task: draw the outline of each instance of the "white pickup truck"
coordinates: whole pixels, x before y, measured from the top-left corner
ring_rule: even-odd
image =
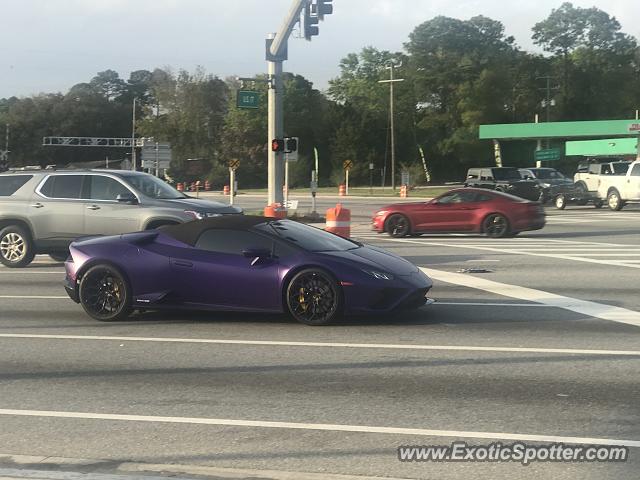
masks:
[[[640,203],[640,160],[636,160],[630,164],[625,175],[598,175],[599,182],[597,194],[600,199],[605,199],[610,209],[616,211],[620,210],[628,203]]]

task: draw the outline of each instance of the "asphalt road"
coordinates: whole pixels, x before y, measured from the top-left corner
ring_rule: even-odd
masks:
[[[62,267],[44,257],[23,271],[0,269],[0,478],[63,478],[60,470],[124,475],[140,469],[159,474],[207,475],[213,478],[348,478],[334,475],[427,479],[632,479],[640,472],[640,301],[637,284],[640,279],[640,209],[630,208],[618,213],[575,206],[563,212],[550,210],[546,229],[506,240],[444,235],[397,240],[373,234],[368,228],[369,213],[386,200],[346,200],[354,214],[354,237],[392,250],[428,270],[436,281],[432,295],[439,303],[412,313],[398,314],[388,318],[359,318],[332,327],[310,328],[278,316],[223,314],[146,313],[116,325],[94,322],[66,297],[61,287]],[[461,439],[474,446],[496,442],[508,444],[519,438],[533,446],[563,441],[580,445],[611,443],[630,446],[630,459],[624,463],[505,463],[399,462],[396,449],[402,445],[446,445]],[[262,199],[240,199],[243,207],[261,204]],[[63,460],[51,457],[98,459],[97,463]],[[486,273],[463,273],[472,267]],[[322,209],[336,200],[321,200]]]

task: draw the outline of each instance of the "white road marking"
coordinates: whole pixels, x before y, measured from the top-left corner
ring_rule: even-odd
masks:
[[[158,423],[185,424],[263,428],[290,429],[341,432],[439,437],[488,439],[553,443],[583,444],[594,445],[616,445],[640,448],[640,441],[634,440],[567,436],[489,432],[446,430],[431,429],[335,424],[306,423],[273,421],[188,417],[157,416],[58,411],[34,410],[0,409],[0,415],[24,417],[53,418]]]
[[[504,307],[534,307],[555,308],[544,304],[534,303],[500,303],[478,302],[446,302],[436,301],[433,305],[460,306],[481,306]]]
[[[40,300],[50,300],[65,299],[69,299],[69,297],[67,296],[30,296],[10,295],[0,295],[0,299],[17,299]]]
[[[425,268],[420,269],[434,279],[444,282],[459,285],[525,301],[529,301],[567,310],[597,318],[640,327],[640,312],[634,311],[619,307],[577,299],[535,289],[497,282],[469,275]]]
[[[493,247],[489,245],[477,244],[468,244],[456,242],[435,242],[428,238],[428,243],[424,241],[401,239],[392,239],[390,238],[384,241],[395,243],[412,244],[426,246],[437,246],[453,248],[477,250],[498,253],[552,258],[605,265],[612,265],[611,261],[604,259],[600,259],[585,257],[571,256],[570,254],[552,253],[553,249],[541,249],[545,252],[529,250],[525,248],[514,248],[510,245],[504,245],[499,247]],[[640,264],[618,262],[614,265],[629,268],[640,268]],[[570,250],[575,252],[584,251],[579,246]]]
[[[580,355],[607,356],[627,356],[640,357],[640,350],[605,350],[516,347],[478,346],[450,345],[397,344],[357,343],[313,342],[291,341],[247,340],[157,337],[107,336],[84,335],[1,333],[0,338],[13,339],[71,340],[84,341],[146,342],[155,343],[201,344],[255,346],[294,347],[325,348],[400,350],[474,352],[509,353]]]
[[[5,274],[9,275],[10,274],[14,276],[18,276],[24,274],[50,274],[65,275],[65,271],[53,271],[23,270],[17,271],[14,269],[8,269],[4,270],[0,270],[0,274]]]

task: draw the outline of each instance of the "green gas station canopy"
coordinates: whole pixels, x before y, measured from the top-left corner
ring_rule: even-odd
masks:
[[[618,156],[635,155],[638,150],[638,138],[610,138],[612,139],[584,141],[570,141],[566,142],[566,156]]]
[[[481,125],[479,139],[496,140],[531,140],[557,138],[567,139],[572,138],[588,137],[592,138],[596,137],[624,137],[637,136],[640,125],[640,120],[608,120],[602,121],[558,122],[537,123]]]

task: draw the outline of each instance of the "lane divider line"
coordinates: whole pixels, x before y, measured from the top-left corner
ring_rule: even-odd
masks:
[[[549,348],[485,346],[406,344],[350,343],[253,340],[216,339],[119,336],[74,335],[52,334],[36,334],[2,333],[0,339],[30,339],[55,340],[101,341],[132,342],[169,343],[256,346],[326,348],[365,349],[400,350],[429,351],[476,352],[507,353],[552,354],[601,356],[640,357],[640,350],[612,350]]]
[[[614,445],[640,448],[640,441],[623,439],[597,438],[587,437],[491,432],[447,430],[434,429],[332,424],[307,423],[210,418],[134,415],[36,410],[0,409],[0,415],[22,417],[54,418],[132,422],[184,424],[262,428],[290,429],[358,433],[366,433],[390,435],[404,435],[415,436],[510,440],[515,441],[599,445]]]
[[[435,280],[479,290],[521,300],[543,304],[550,307],[560,308],[591,317],[640,327],[640,312],[590,301],[581,300],[549,292],[494,281],[469,275],[431,269],[422,267],[421,270]]]

